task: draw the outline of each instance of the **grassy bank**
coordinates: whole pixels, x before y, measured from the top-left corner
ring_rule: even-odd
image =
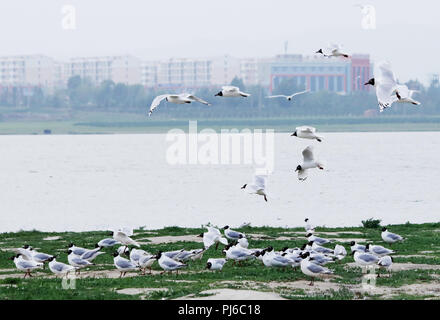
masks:
[[[197,121],[198,130],[209,128],[218,131],[222,129],[264,129],[273,129],[277,132],[291,132],[296,126],[309,125],[317,127],[320,132],[382,132],[405,131],[440,131],[440,118],[422,118],[418,119],[394,118],[376,119],[354,118],[296,118],[294,119],[222,119],[218,120],[202,119],[189,119]],[[43,134],[45,130],[50,130],[52,134],[89,134],[144,133],[166,133],[170,130],[176,128],[188,132],[188,120],[175,120],[141,119],[125,119],[73,120],[39,121],[16,121],[0,122],[0,134]]]
[[[275,294],[279,298],[294,299],[409,299],[439,298],[440,278],[440,223],[394,225],[389,227],[391,231],[398,233],[408,239],[402,243],[393,244],[392,248],[396,251],[394,265],[402,267],[393,271],[391,277],[385,275],[377,279],[376,289],[368,291],[362,289],[362,269],[352,266],[353,256],[348,256],[340,262],[327,265],[336,275],[322,281],[317,281],[314,287],[307,286],[309,280],[300,270],[267,268],[256,260],[245,262],[243,266],[233,266],[232,261],[228,261],[222,272],[212,272],[204,268],[209,257],[222,257],[221,250],[217,250],[213,247],[206,251],[202,260],[190,261],[187,269],[176,275],[160,274],[161,269],[155,261],[153,268],[153,275],[140,275],[133,273],[120,280],[113,264],[112,249],[104,249],[106,254],[99,256],[95,261],[97,265],[82,271],[81,276],[76,279],[76,289],[64,290],[60,279],[55,279],[49,270],[40,270],[31,278],[23,279],[23,274],[17,271],[12,261],[7,259],[12,256],[11,248],[20,247],[24,244],[29,244],[43,252],[59,255],[58,261],[67,262],[67,246],[72,241],[78,246],[91,248],[101,239],[108,237],[108,233],[103,231],[50,233],[34,231],[0,234],[0,299],[172,299],[182,297],[207,297],[212,294],[211,290],[232,289]],[[189,228],[169,227],[158,230],[137,229],[133,238],[140,242],[142,249],[154,253],[160,250],[194,249],[204,247],[197,235],[205,230],[201,228]],[[262,248],[272,245],[277,251],[285,246],[292,247],[301,246],[305,241],[303,228],[246,227],[239,230],[247,234],[251,248]],[[369,229],[361,227],[349,228],[316,228],[316,234],[336,240],[330,247],[337,243],[342,244],[350,253],[349,242],[354,239],[361,243],[370,242],[390,247],[382,242],[379,229]]]

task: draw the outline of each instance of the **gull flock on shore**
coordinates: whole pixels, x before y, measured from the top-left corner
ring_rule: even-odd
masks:
[[[247,261],[260,260],[263,266],[269,268],[280,268],[294,271],[298,269],[311,280],[309,285],[314,285],[314,278],[321,278],[334,273],[328,266],[347,258],[347,251],[344,245],[338,244],[332,247],[333,240],[314,235],[310,231],[315,229],[306,217],[305,222],[305,241],[302,246],[293,248],[285,247],[277,251],[272,245],[265,248],[252,248],[252,239],[242,232],[234,230],[227,225],[220,230],[213,226],[207,226],[207,232],[200,234],[203,238],[203,248],[181,249],[170,251],[159,251],[151,253],[139,248],[140,244],[131,238],[135,236],[133,232],[120,229],[113,232],[114,243],[107,238],[97,242],[105,245],[90,249],[79,247],[72,243],[67,246],[67,263],[56,260],[58,256],[36,251],[33,247],[27,244],[20,248],[13,249],[16,255],[11,257],[17,269],[24,273],[24,277],[32,277],[32,273],[48,264],[49,270],[57,277],[67,277],[70,273],[80,274],[81,269],[86,269],[96,265],[93,260],[103,254],[112,255],[115,269],[119,271],[119,277],[123,277],[130,272],[139,272],[139,275],[145,275],[147,267],[152,275],[152,267],[156,261],[162,273],[175,271],[178,276],[179,270],[189,268],[193,260],[202,260],[205,252],[214,246],[214,252],[218,252],[219,257],[210,257],[206,262],[206,269],[213,271],[220,272],[228,265],[228,261],[232,261],[232,265],[243,266]],[[364,245],[358,245],[353,240],[350,244],[351,254],[357,266],[362,267],[374,266],[390,271],[393,261],[392,256],[396,251],[378,244],[368,243]],[[382,234],[383,242],[391,244],[390,239],[394,242],[404,241],[404,238],[384,228]],[[119,244],[123,250],[111,249]],[[218,244],[225,245],[219,253]],[[102,251],[109,248],[111,251]]]

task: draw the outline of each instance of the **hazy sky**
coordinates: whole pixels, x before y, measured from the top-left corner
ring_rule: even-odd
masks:
[[[147,59],[161,59],[173,57],[201,57],[228,54],[239,57],[267,57],[284,52],[284,42],[289,41],[288,52],[309,54],[331,43],[340,43],[351,53],[370,53],[375,62],[386,58],[391,62],[397,77],[403,82],[414,77],[426,83],[431,72],[440,73],[440,40],[440,5],[439,1],[425,0],[412,1],[406,0],[369,1],[343,0],[332,1],[324,0],[305,1],[283,0],[220,0],[142,0],[16,0],[0,2],[0,55],[40,53],[62,59],[77,56],[131,54]],[[376,12],[376,30],[365,30],[361,28],[362,10],[354,5],[360,3],[374,5]],[[62,8],[66,5],[73,5],[76,9],[76,30],[66,30],[62,28]]]

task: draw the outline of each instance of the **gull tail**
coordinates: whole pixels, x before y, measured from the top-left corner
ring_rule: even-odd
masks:
[[[240,92],[240,95],[243,97],[248,97],[251,95],[247,93]]]

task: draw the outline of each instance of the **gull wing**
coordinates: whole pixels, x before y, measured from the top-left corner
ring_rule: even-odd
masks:
[[[238,92],[239,90],[239,88],[234,86],[224,86],[223,85],[222,90],[232,92]]]
[[[378,67],[379,73],[379,78],[381,83],[387,83],[395,85],[397,84],[395,76],[392,70],[390,62],[384,61],[380,63],[379,63]]]
[[[299,131],[311,133],[315,133],[316,131],[317,130],[313,127],[307,126],[300,126],[302,127],[297,127],[296,130]]]
[[[159,95],[153,100],[151,105],[150,107],[149,114],[151,117],[152,112],[158,107],[162,100],[166,99],[169,95]]]
[[[187,98],[190,98],[188,99],[193,100],[201,103],[207,105],[211,105],[211,104],[204,100],[193,95],[187,95]]]
[[[263,175],[256,175],[255,177],[255,181],[254,183],[258,190],[259,189],[265,189],[266,186],[267,176]]]
[[[401,240],[404,239],[400,236],[396,234],[392,233],[388,233],[388,237],[389,237],[394,240]]]
[[[125,269],[132,268],[136,268],[136,266],[130,261],[123,259],[125,260],[118,260],[115,264],[121,268]]]
[[[316,264],[312,263],[311,263],[307,265],[307,269],[311,272],[317,274],[326,272],[328,269],[325,268]]]
[[[397,96],[397,95],[394,94],[395,90],[395,85],[393,85],[389,83],[384,83],[386,84],[379,84],[376,88],[376,92],[379,108],[380,106],[380,112],[382,112],[384,108],[390,107],[393,103],[399,100]]]
[[[366,262],[376,262],[380,259],[374,255],[370,254],[361,254],[360,256],[359,254],[359,259],[360,259]]]
[[[20,267],[24,269],[28,269],[35,268],[37,265],[34,263],[28,261],[22,260],[17,263]]]
[[[304,160],[304,162],[310,162],[314,161],[313,147],[312,146],[308,146],[308,147],[304,149],[302,153]]]
[[[273,96],[268,96],[265,98],[281,98],[279,97],[283,98],[287,98],[287,96],[285,95],[271,95]]]
[[[307,171],[308,170],[303,169],[302,170],[298,170],[298,179],[302,181],[306,180],[308,176]]]
[[[208,226],[207,228],[209,233],[212,233],[217,235],[221,235],[221,233],[218,229],[214,227]]]
[[[303,90],[305,91],[298,92],[291,95],[291,97],[292,97],[306,93],[310,91],[311,90]]]

